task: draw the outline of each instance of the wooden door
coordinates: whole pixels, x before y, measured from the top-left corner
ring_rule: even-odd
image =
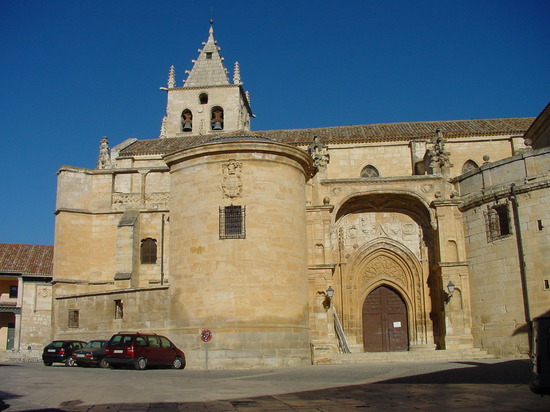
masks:
[[[408,332],[407,311],[406,306],[400,295],[390,288],[385,286],[380,286],[369,294],[365,300],[363,307],[363,339],[365,352],[375,352],[404,351],[408,350]]]

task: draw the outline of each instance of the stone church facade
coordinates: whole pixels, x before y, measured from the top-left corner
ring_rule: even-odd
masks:
[[[55,338],[106,338],[121,330],[151,331],[166,335],[187,352],[189,367],[202,367],[206,348],[199,333],[206,328],[214,333],[207,350],[213,368],[282,366],[306,364],[338,352],[449,351],[482,349],[501,356],[523,356],[529,351],[519,263],[512,258],[516,236],[482,238],[487,211],[504,202],[513,210],[506,190],[496,197],[488,194],[496,185],[485,179],[490,175],[503,187],[518,179],[525,183],[515,196],[526,196],[532,204],[522,225],[548,221],[547,210],[537,215],[536,209],[547,201],[548,155],[524,145],[524,136],[535,119],[518,118],[384,124],[292,130],[251,131],[252,113],[249,94],[244,90],[237,62],[231,83],[210,26],[209,37],[182,86],[177,84],[175,68],[170,68],[167,87],[167,107],[159,138],[148,140],[129,139],[111,148],[103,137],[96,169],[62,166],[58,173],[53,289],[53,334]],[[549,309],[541,273],[531,272],[525,287],[532,287],[531,318]],[[531,253],[535,260],[549,247],[543,222],[537,250]],[[515,176],[515,169],[527,171]]]

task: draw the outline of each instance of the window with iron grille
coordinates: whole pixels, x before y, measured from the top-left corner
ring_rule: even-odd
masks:
[[[141,241],[141,248],[140,252],[141,258],[141,264],[155,264],[157,260],[157,243],[155,239],[150,238],[146,238]]]
[[[245,225],[245,206],[231,206],[219,207],[219,235],[220,239],[242,239],[246,238]]]
[[[68,327],[71,328],[78,328],[79,326],[79,310],[70,309],[68,313]]]
[[[488,241],[493,241],[512,235],[511,229],[509,211],[507,203],[499,204],[489,207],[485,213],[486,228]]]

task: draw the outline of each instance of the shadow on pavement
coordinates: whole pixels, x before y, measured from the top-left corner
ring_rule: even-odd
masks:
[[[498,363],[456,362],[461,365],[459,368],[387,380],[369,384],[361,384],[274,395],[200,402],[141,403],[82,405],[80,401],[73,401],[62,404],[57,408],[28,410],[27,412],[55,412],[68,411],[77,412],[156,411],[160,412],[183,411],[240,411],[244,410],[257,411],[331,411],[376,410],[461,410],[466,411],[484,409],[495,411],[521,410],[526,411],[543,411],[550,410],[550,398],[541,398],[531,393],[528,387],[530,376],[530,364],[528,360],[513,360]]]
[[[462,383],[477,384],[529,384],[531,377],[531,364],[529,360],[518,360],[490,364],[486,363],[468,362],[454,362],[463,365],[469,365],[469,367],[453,369],[392,379],[378,382],[376,383],[407,384],[458,384]]]

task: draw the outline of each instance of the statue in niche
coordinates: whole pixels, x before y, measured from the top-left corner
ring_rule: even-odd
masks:
[[[224,198],[233,198],[240,197],[242,193],[242,178],[241,174],[242,168],[242,163],[232,159],[227,162],[222,164],[222,175],[223,173],[222,189]]]

